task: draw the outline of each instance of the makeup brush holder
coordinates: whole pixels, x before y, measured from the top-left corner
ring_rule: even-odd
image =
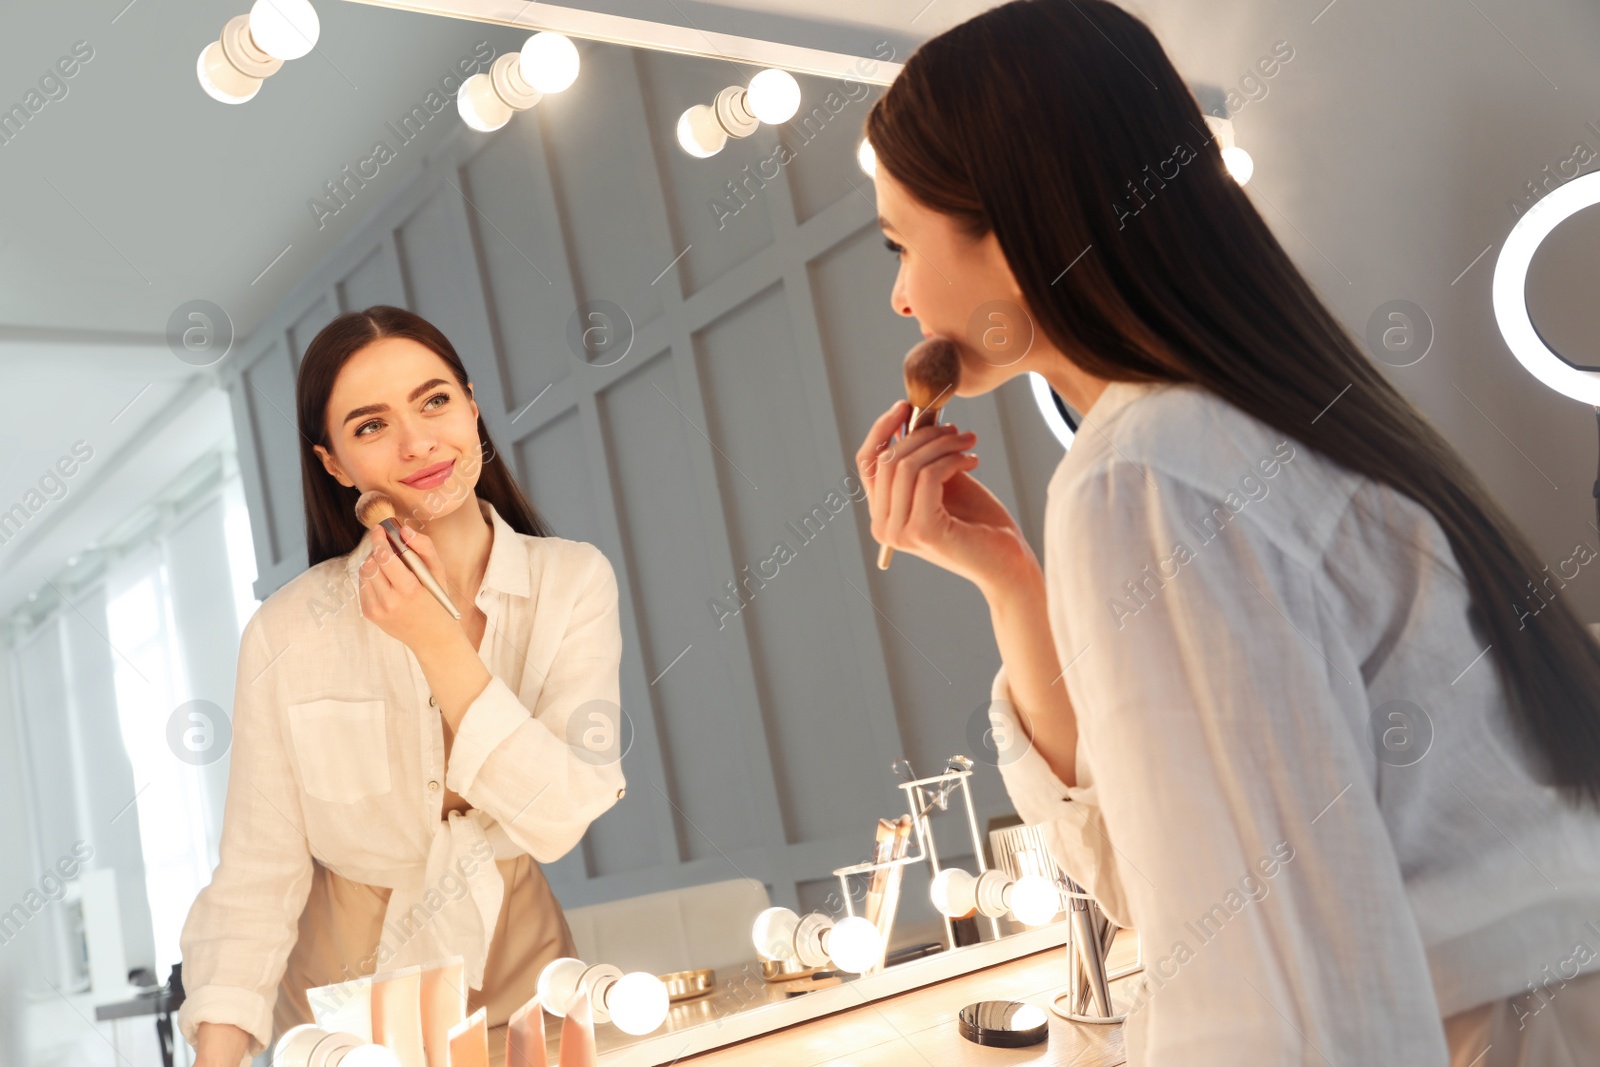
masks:
[[[894,763],[894,770],[905,780],[897,784],[905,796],[916,837],[916,848],[912,854],[888,861],[862,863],[836,869],[832,872],[839,878],[847,915],[855,915],[849,878],[858,875],[871,875],[883,870],[925,862],[929,864],[930,881],[942,870],[929,816],[933,810],[948,811],[952,792],[960,791],[975,860],[980,874],[987,869],[969,784],[973,763],[965,756],[953,756],[941,774],[922,778],[912,777],[909,761],[902,758]],[[895,910],[891,904],[880,917],[878,924],[882,943],[887,953]],[[942,915],[948,949],[957,947],[951,919]],[[998,921],[990,917],[989,922],[993,939],[1001,937]]]
[[[1014,880],[1030,874],[1043,876],[1055,883],[1068,909],[1071,922],[1067,950],[1070,979],[1068,991],[1052,1000],[1052,1012],[1074,1022],[1102,1024],[1122,1022],[1126,1014],[1114,1012],[1109,988],[1110,982],[1142,971],[1142,941],[1134,964],[1112,973],[1106,964],[1116,928],[1093,898],[1062,871],[1050,853],[1040,825],[1024,825],[993,831],[989,836],[997,868]]]

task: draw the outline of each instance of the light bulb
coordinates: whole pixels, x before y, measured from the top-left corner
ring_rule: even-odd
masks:
[[[202,50],[197,61],[197,78],[204,91],[214,99],[227,104],[239,104],[251,100],[260,89],[263,79],[254,78],[244,74],[227,61],[219,41],[213,41]]]
[[[638,1036],[653,1032],[665,1021],[669,1008],[669,998],[665,986],[655,975],[640,971],[625,974],[613,983],[606,995],[606,1004],[613,1023],[625,1033]]]
[[[860,916],[849,916],[836,923],[828,934],[827,947],[830,958],[843,971],[860,974],[874,966],[881,957],[883,945],[879,930],[874,923]]]
[[[932,883],[930,893],[933,905],[942,915],[952,918],[962,917],[972,912],[976,905],[976,878],[962,868],[950,867],[940,871]]]
[[[464,122],[473,129],[483,132],[492,132],[506,125],[513,112],[512,108],[502,100],[495,91],[488,75],[480,72],[473,75],[463,84],[457,95],[458,111]]]
[[[261,49],[269,55],[282,60],[292,60],[308,54],[314,47],[320,35],[320,20],[309,0],[256,0],[251,9],[249,18],[250,36]]]
[[[1226,167],[1238,184],[1242,186],[1248,182],[1253,173],[1253,159],[1247,151],[1237,147],[1228,147],[1223,149],[1221,155]]]
[[[572,957],[560,957],[548,963],[540,973],[536,985],[536,992],[545,1010],[558,1017],[564,1017],[569,1003],[577,990],[587,966],[580,960]]]
[[[876,178],[876,158],[875,151],[870,142],[864,138],[858,147],[857,154],[857,162],[864,173],[870,178]]]
[[[719,152],[726,143],[727,135],[718,122],[713,109],[706,105],[694,105],[681,115],[677,125],[677,137],[680,145],[686,153],[698,158],[707,158]]]
[[[765,958],[774,960],[791,958],[794,954],[794,936],[800,919],[792,910],[782,907],[771,907],[759,913],[753,925],[752,938],[755,949]]]
[[[555,93],[565,90],[573,83],[579,73],[579,54],[573,42],[567,37],[558,33],[545,31],[534,34],[525,41],[520,51],[520,64],[522,75],[529,84],[542,93]]]
[[[788,71],[777,68],[770,68],[760,72],[752,79],[747,88],[746,102],[750,112],[763,123],[776,124],[786,122],[795,115],[801,101],[801,91],[797,81]]]
[[[1040,875],[1025,875],[1012,884],[1009,899],[1012,913],[1017,920],[1027,926],[1039,926],[1048,923],[1059,913],[1061,906],[1060,894],[1050,879]]]

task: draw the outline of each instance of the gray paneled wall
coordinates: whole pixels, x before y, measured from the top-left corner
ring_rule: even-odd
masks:
[[[294,367],[308,340],[338,312],[382,302],[407,305],[437,323],[463,354],[489,431],[558,535],[597,543],[619,573],[624,641],[622,692],[634,739],[624,761],[630,791],[549,874],[569,906],[742,875],[767,882],[776,901],[795,905],[831,881],[830,869],[866,858],[875,819],[901,810],[889,763],[904,754],[925,774],[973,747],[967,731],[998,663],[983,600],[965,583],[910,557],[879,573],[865,503],[852,498],[854,449],[873,418],[899,395],[899,358],[920,334],[887,305],[896,264],[880,243],[872,186],[853,161],[862,122],[877,91],[802,78],[806,111],[782,129],[766,127],[705,161],[684,155],[673,136],[678,114],[753,73],[727,63],[583,43],[580,81],[486,137],[462,129],[271,317],[229,371],[264,598],[306,566],[292,400]],[[1060,454],[1018,380],[997,396],[953,404],[954,419],[979,431],[985,483],[1014,503],[1012,457],[1037,486],[1021,519],[1037,531],[1044,483]],[[624,319],[581,320],[632,333],[626,354],[586,362],[568,330],[596,300],[624,310]],[[985,767],[974,783],[981,817],[1010,810],[996,773]],[[965,825],[954,811],[939,829],[947,848],[964,851]]]

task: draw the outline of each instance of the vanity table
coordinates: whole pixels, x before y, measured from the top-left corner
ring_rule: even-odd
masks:
[[[1049,1011],[1050,1000],[1068,989],[1067,960],[1064,947],[1058,945],[938,982],[674,1061],[674,1067],[768,1067],[778,1064],[869,1067],[925,1063],[946,1067],[979,1067],[1028,1064],[1040,1067],[1115,1067],[1125,1062],[1121,1025],[1081,1025],[1050,1014],[1048,1042],[1022,1049],[983,1047],[966,1041],[958,1032],[956,1017],[962,1006],[980,1000],[1020,1000]],[[1106,963],[1113,973],[1134,963],[1138,954],[1137,934],[1130,930],[1118,931]],[[504,1067],[505,1026],[489,1030],[490,1067]],[[546,1016],[548,1064],[558,1063],[560,1020]],[[1113,998],[1125,1005],[1139,972],[1112,982]]]

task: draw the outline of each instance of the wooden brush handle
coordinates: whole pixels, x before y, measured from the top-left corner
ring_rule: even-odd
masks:
[[[943,408],[924,409],[913,407],[911,416],[902,434],[902,438],[922,426],[934,424],[941,420]],[[880,546],[877,563],[878,570],[887,570],[895,549],[891,546],[886,544]]]

